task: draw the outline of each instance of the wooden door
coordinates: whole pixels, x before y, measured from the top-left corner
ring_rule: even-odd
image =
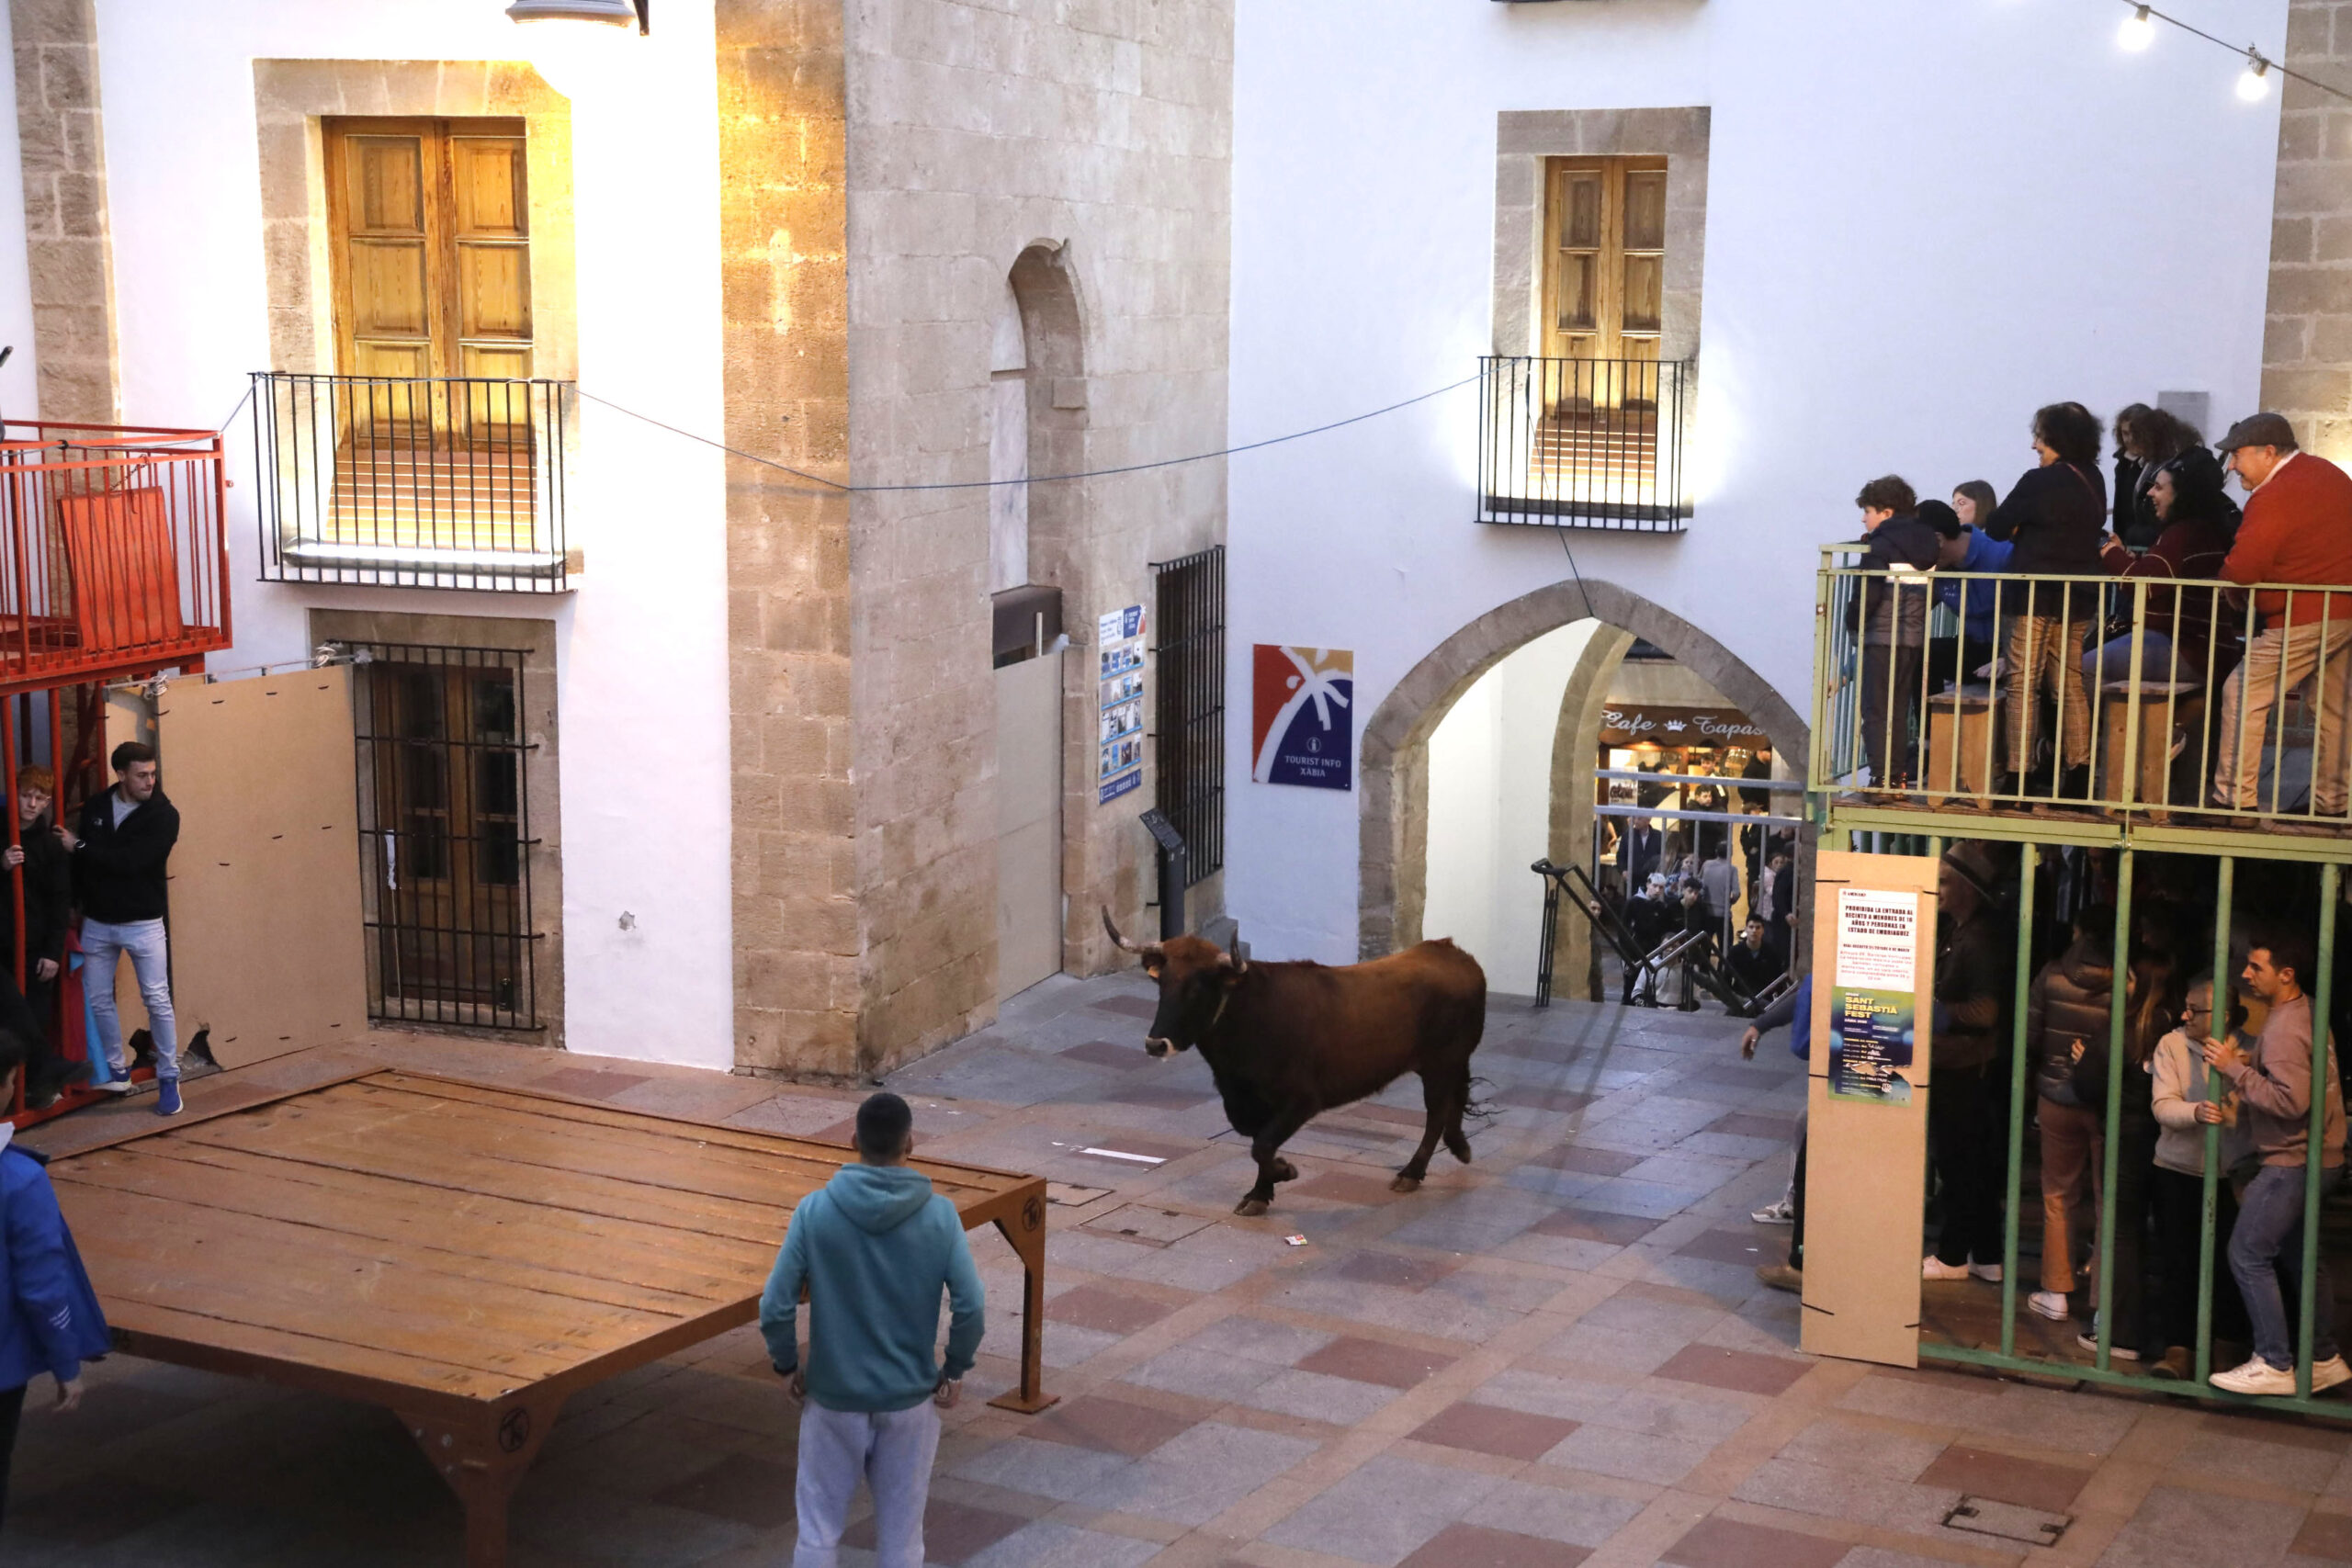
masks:
[[[441,446],[474,444],[486,436],[482,427],[527,425],[527,402],[494,382],[528,379],[533,367],[526,145],[520,120],[335,119],[326,121],[329,209],[334,269],[338,370],[349,376],[397,378],[354,406],[363,440],[379,434],[409,445],[424,430]],[[415,384],[448,378],[481,378],[479,383],[451,389]],[[391,427],[380,433],[364,429],[370,416]]]
[[[996,670],[999,813],[998,873],[999,1000],[1009,998],[1061,971],[1063,926],[1061,846],[1062,738],[1061,715],[1063,654],[1048,653]]]
[[[1576,406],[1611,407],[1656,403],[1657,372],[1644,368],[1660,359],[1668,164],[1663,157],[1553,158],[1547,161],[1544,314],[1545,358],[1599,362],[1591,371],[1566,370],[1555,402]]]

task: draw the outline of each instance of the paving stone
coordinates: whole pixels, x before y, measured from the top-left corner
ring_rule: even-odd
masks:
[[[1848,1552],[1847,1543],[1790,1530],[1760,1526],[1712,1515],[1696,1525],[1666,1551],[1660,1561],[1682,1568],[1834,1568]]]
[[[1050,1298],[1046,1308],[1048,1320],[1122,1337],[1131,1335],[1170,1314],[1175,1309],[1154,1299],[1116,1291],[1096,1283],[1080,1286]]]
[[[1812,1363],[1786,1358],[1769,1357],[1707,1345],[1690,1345],[1657,1369],[1657,1376],[1747,1393],[1778,1396],[1811,1371]]]
[[[1349,1254],[1331,1272],[1335,1277],[1355,1282],[1419,1291],[1438,1282],[1461,1266],[1459,1258],[1402,1254],[1366,1249]]]
[[[1788,1241],[1785,1233],[1776,1235],[1770,1234],[1780,1227],[1744,1225],[1738,1228],[1710,1229],[1679,1249],[1678,1256],[1752,1269],[1759,1263],[1780,1261],[1788,1252]]]
[[[1590,1548],[1601,1545],[1643,1511],[1644,1504],[1631,1497],[1553,1485],[1537,1485],[1507,1480],[1485,1495],[1464,1516],[1465,1521],[1541,1537],[1573,1548]]]
[[[772,1529],[791,1522],[795,1517],[796,1472],[793,1465],[739,1452],[655,1497],[655,1501],[686,1511],[711,1515],[760,1529]]]
[[[1452,1356],[1367,1339],[1343,1337],[1299,1359],[1295,1365],[1302,1371],[1380,1384],[1403,1391],[1414,1387],[1457,1359]]]
[[[1083,1222],[1086,1229],[1133,1237],[1161,1245],[1172,1244],[1215,1223],[1209,1217],[1143,1204],[1127,1204]]]
[[[1954,1444],[1915,1478],[1918,1484],[1976,1495],[2053,1514],[2070,1513],[2077,1495],[2093,1472],[2039,1460],[2029,1460]]]
[[[1569,1144],[1532,1156],[1525,1164],[1603,1177],[1620,1176],[1642,1161],[1640,1156],[1589,1146],[1579,1144]]]
[[[1148,1054],[1136,1045],[1119,1045],[1104,1041],[1091,1041],[1058,1051],[1057,1055],[1067,1059],[1117,1070],[1136,1068],[1151,1064]]]
[[[2163,1485],[2154,1487],[2098,1561],[2102,1568],[2138,1568],[2160,1562],[2165,1568],[2238,1568],[2277,1561],[2300,1532],[2303,1520],[2298,1510],[2273,1503]]]
[[[1529,1227],[1534,1234],[1601,1243],[1616,1247],[1638,1242],[1657,1229],[1661,1221],[1633,1215],[1569,1206]]]
[[[1499,1483],[1498,1479],[1475,1472],[1444,1469],[1385,1455],[1375,1457],[1264,1532],[1261,1539],[1274,1545],[1295,1547],[1385,1568],[1400,1562],[1457,1519]]]
[[[2306,1517],[2289,1550],[2292,1554],[2329,1562],[2352,1562],[2352,1516],[2314,1511]]]
[[[1132,1568],[1161,1551],[1157,1542],[1045,1521],[1028,1524],[987,1549],[968,1556],[949,1557],[926,1548],[930,1561],[967,1568]]]
[[[1084,1500],[1094,1506],[1193,1526],[1206,1523],[1317,1451],[1317,1444],[1310,1439],[1216,1422],[1204,1422],[1175,1437],[1148,1458],[1111,1477]]]
[[[1023,1436],[1139,1458],[1193,1426],[1192,1419],[1141,1403],[1091,1394],[1064,1401],[1023,1427]]]
[[[1556,1541],[1471,1524],[1457,1523],[1447,1527],[1402,1562],[1402,1568],[1572,1568],[1590,1554],[1587,1549],[1567,1546]]]
[[[978,1560],[985,1551],[1016,1535],[1028,1524],[1020,1517],[934,1496],[928,1499],[924,1514],[924,1555],[927,1562],[949,1565],[963,1564]],[[843,1545],[855,1551],[871,1551],[876,1544],[875,1523],[870,1514],[851,1525],[843,1534]]]
[[[1538,1460],[1578,1428],[1574,1421],[1465,1401],[1448,1407],[1408,1435],[1416,1440],[1523,1461]]]

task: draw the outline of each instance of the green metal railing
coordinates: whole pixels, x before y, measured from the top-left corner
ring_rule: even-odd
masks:
[[[1809,778],[1861,791],[1839,805],[1880,809],[2064,812],[2141,826],[2278,829],[2323,839],[2352,828],[2333,795],[2342,793],[2348,712],[2339,694],[2352,677],[2352,585],[2255,584],[2143,577],[1878,572],[1852,565],[1858,546],[1826,547],[1817,591],[1815,714]],[[1990,644],[1969,641],[1966,626],[1991,618]],[[1996,677],[1981,675],[1986,657],[2003,661]],[[2232,798],[2215,803],[2216,784],[2229,784]]]
[[[2352,1399],[2312,1395],[2316,1277],[2331,1206],[2322,1201],[2336,939],[2352,821],[2319,811],[2352,709],[2336,697],[2352,682],[2352,585],[2238,584],[2164,578],[1864,572],[1851,546],[1826,548],[1817,590],[1811,807],[1825,848],[1939,852],[1962,839],[2017,849],[2006,1152],[1997,1316],[1982,1281],[1926,1285],[1921,1358],[2352,1419]],[[2137,1324],[2117,1323],[2119,1226],[2148,1226],[2146,1209],[2119,1211],[2136,930],[2135,898],[2150,877],[2191,889],[2210,926],[2213,1033],[2226,1037],[2246,938],[2245,911],[2316,935],[2316,964],[2305,981],[2313,1031],[2307,1156],[2294,1317],[2296,1394],[2261,1399],[2214,1389],[2216,1286],[2229,1276],[2221,1247],[2222,1128],[2204,1126],[2191,1382],[2153,1377],[2163,1343],[2138,1347],[2153,1359],[2135,1366],[2114,1356],[2118,1338],[2159,1320],[2152,1301]],[[2048,1347],[2019,1334],[2019,1264],[2029,1244],[2039,1247],[2041,1206],[2025,1192],[2037,1143],[2027,1012],[2038,966],[2064,948],[2045,862],[2071,865],[2073,887],[2111,886],[2116,911],[2108,1035],[2094,1279],[2074,1282],[2098,1304],[2093,1350],[2078,1354],[2072,1320]],[[1981,678],[1965,635],[1971,610],[1993,610],[1992,653],[2008,656],[2018,616],[2033,616],[2056,641],[2060,677],[2030,683],[2015,667]],[[1944,655],[1905,667],[1906,703],[1887,680],[1862,701],[1864,666],[1912,633]],[[2064,793],[2065,704],[2090,730],[2089,788]],[[2010,757],[2020,701],[2039,706],[2025,732],[2049,735],[2055,757]],[[2225,698],[2268,712],[2227,732],[2219,711]],[[2216,766],[2227,760],[2235,798],[2212,806]],[[1895,778],[1858,778],[1873,750]],[[2205,1067],[2207,1098],[2224,1094],[2223,1075]],[[2141,757],[2164,726],[2160,763]],[[2186,1267],[2186,1246],[2166,1245],[2172,1267]],[[2336,1289],[2352,1288],[2352,1269],[2332,1269]]]

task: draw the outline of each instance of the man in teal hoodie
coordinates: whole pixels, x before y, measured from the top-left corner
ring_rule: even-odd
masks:
[[[877,1568],[923,1568],[922,1517],[940,1432],[939,1410],[954,1406],[983,1335],[983,1289],[955,1206],[906,1162],[914,1145],[911,1111],[901,1097],[883,1091],[865,1100],[856,1114],[855,1141],[860,1158],[797,1206],[761,1303],[760,1324],[774,1366],[805,1404],[799,1429],[795,1568],[832,1568],[858,1479],[865,1476],[875,1498]],[[811,1303],[808,1365],[799,1361],[796,1316],[804,1285]],[[943,1289],[953,1309],[944,1365],[934,1356]]]

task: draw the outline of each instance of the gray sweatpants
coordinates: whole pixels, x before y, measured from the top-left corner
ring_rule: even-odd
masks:
[[[799,1427],[797,1490],[797,1538],[792,1568],[836,1568],[839,1544],[860,1477],[865,1478],[874,1498],[876,1532],[876,1568],[923,1568],[922,1518],[941,1428],[939,1411],[929,1399],[905,1410],[884,1413],[843,1412],[824,1408],[812,1398],[806,1400]]]

